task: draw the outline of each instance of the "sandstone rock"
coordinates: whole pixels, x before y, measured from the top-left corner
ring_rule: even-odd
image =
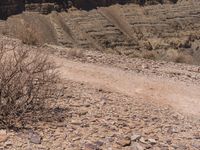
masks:
[[[117,141],[116,143],[123,147],[130,146],[131,144],[131,139],[128,137],[120,137]]]

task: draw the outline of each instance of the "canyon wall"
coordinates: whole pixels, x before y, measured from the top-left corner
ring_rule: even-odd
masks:
[[[20,13],[26,10],[26,11],[30,11],[39,12],[43,14],[47,14],[54,10],[57,11],[61,11],[62,9],[66,9],[67,5],[66,1],[62,0],[1,0],[0,3],[0,19],[6,19],[8,16]]]
[[[89,10],[102,6],[107,6],[118,3],[121,4],[134,3],[139,4],[137,3],[143,4],[145,1],[145,4],[149,4],[168,3],[175,3],[178,1],[176,0],[1,0],[0,3],[0,19],[6,19],[8,16],[20,13],[24,11],[24,10],[28,11],[39,12],[43,14],[47,14],[54,10],[59,12],[63,10],[65,10],[69,7],[73,6],[79,9],[88,10]]]
[[[11,15],[15,14],[20,13],[24,10],[24,5],[25,7],[24,2],[24,0],[1,0],[0,3],[0,19],[4,19]]]

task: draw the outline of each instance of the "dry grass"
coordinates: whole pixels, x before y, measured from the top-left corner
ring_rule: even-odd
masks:
[[[179,63],[186,63],[191,64],[192,62],[192,57],[190,55],[182,54],[184,53],[179,53],[179,55],[175,57],[174,62]]]
[[[39,44],[39,39],[37,35],[37,33],[33,28],[33,27],[26,25],[25,29],[17,35],[19,36],[19,40],[20,38],[24,44],[32,45],[36,45]]]
[[[193,59],[191,55],[186,53],[187,52],[183,52],[177,49],[169,49],[158,58],[161,60],[170,61],[178,63],[186,63],[190,64],[193,63]]]
[[[147,59],[156,60],[157,55],[155,51],[149,51],[147,50],[143,52],[141,57]]]
[[[40,52],[27,49],[23,48],[18,48],[16,47],[11,50],[5,50],[3,43],[0,48],[0,127],[7,128],[13,127],[21,121],[26,113],[33,114],[30,118],[35,116],[35,111],[41,109],[45,101],[55,97],[54,93],[56,88],[56,85],[58,81],[58,77],[56,72],[56,68],[54,64],[50,62],[47,55]]]
[[[84,55],[83,50],[77,49],[71,49],[67,51],[67,56],[69,57],[73,57],[80,58],[84,57]]]

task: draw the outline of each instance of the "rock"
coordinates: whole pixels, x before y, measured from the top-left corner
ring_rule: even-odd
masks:
[[[89,112],[87,110],[82,110],[84,111],[81,111],[78,113],[80,117],[81,116],[85,115]]]
[[[152,145],[156,144],[158,142],[154,139],[148,139],[149,143]]]
[[[75,137],[77,138],[73,138],[72,141],[78,141],[82,138],[79,137]]]
[[[81,125],[82,123],[82,121],[78,120],[72,120],[71,123],[73,125]]]
[[[102,147],[104,143],[101,141],[96,141],[95,144],[96,145],[100,147],[101,145]]]
[[[85,144],[85,150],[99,150],[99,147],[96,145],[89,143],[87,144]]]
[[[39,134],[31,131],[29,134],[29,139],[31,143],[37,144],[41,144],[42,138]]]
[[[5,144],[5,146],[12,146],[12,142],[10,141],[6,141]]]
[[[167,131],[169,134],[178,133],[178,132],[174,127],[170,127]]]
[[[5,130],[0,130],[0,135],[6,135],[7,133],[7,131]]]
[[[0,19],[5,19],[9,16],[14,14],[21,13],[24,9],[24,4],[25,6],[24,1],[25,0],[1,0],[0,3]]]
[[[146,64],[142,64],[141,68],[142,66],[142,69],[149,69],[149,66]]]
[[[0,3],[0,19],[6,19],[8,16],[16,14],[21,13],[25,10],[28,11],[32,11],[39,12],[43,14],[47,14],[51,12],[52,11],[59,11],[67,9],[64,3],[56,4],[58,3],[57,0],[36,0],[38,1],[32,0],[1,0]]]
[[[132,146],[133,150],[144,150],[144,148],[138,143],[133,143]]]
[[[131,144],[131,139],[128,137],[120,137],[122,138],[118,139],[116,143],[121,146],[124,147],[132,145]]]
[[[141,137],[141,135],[137,134],[135,134],[131,136],[131,141],[136,141],[140,139]]]
[[[146,144],[147,144],[147,143],[143,137],[142,136],[139,140],[141,143]]]
[[[195,133],[194,136],[194,138],[199,140],[200,138],[200,133]]]
[[[0,143],[5,142],[7,141],[8,137],[6,130],[0,130]]]

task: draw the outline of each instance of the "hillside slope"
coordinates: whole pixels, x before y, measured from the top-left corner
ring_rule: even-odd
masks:
[[[22,129],[19,132],[9,131],[5,133],[2,129],[0,133],[0,147],[4,149],[13,150],[11,149],[21,150],[29,148],[36,149],[44,149],[61,150],[59,149],[74,150],[81,149],[86,150],[109,149],[121,150],[150,149],[155,150],[160,149],[181,150],[185,149],[200,150],[199,140],[200,122],[199,118],[200,114],[199,110],[200,104],[199,100],[200,80],[200,68],[196,66],[163,62],[155,62],[147,60],[136,59],[132,59],[111,54],[106,55],[101,53],[87,51],[77,57],[71,54],[71,49],[66,48],[53,45],[40,48],[41,52],[51,53],[51,57],[59,67],[60,74],[64,88],[61,92],[61,97],[55,101],[46,103],[51,109],[45,114],[35,114],[35,116],[41,115],[38,121],[30,121],[34,118],[26,118],[31,122]],[[14,49],[12,47],[36,49],[33,47],[29,47],[20,43],[20,41],[7,38],[1,38],[0,43],[3,43],[6,50]],[[66,53],[61,56],[61,51]]]
[[[199,48],[200,40],[199,34],[200,28],[200,2],[194,2],[190,1],[171,5],[171,4],[141,7],[133,4],[125,5],[115,5],[110,7],[94,9],[90,11],[70,10],[68,12],[58,13],[55,12],[46,16],[35,13],[26,13],[16,16],[11,17],[5,22],[0,23],[0,31],[4,34],[19,38],[26,41],[28,39],[34,39],[33,44],[40,44],[49,43],[68,47],[92,49],[135,57],[140,57],[154,59],[199,64],[200,52]],[[22,36],[25,32],[27,37]]]

